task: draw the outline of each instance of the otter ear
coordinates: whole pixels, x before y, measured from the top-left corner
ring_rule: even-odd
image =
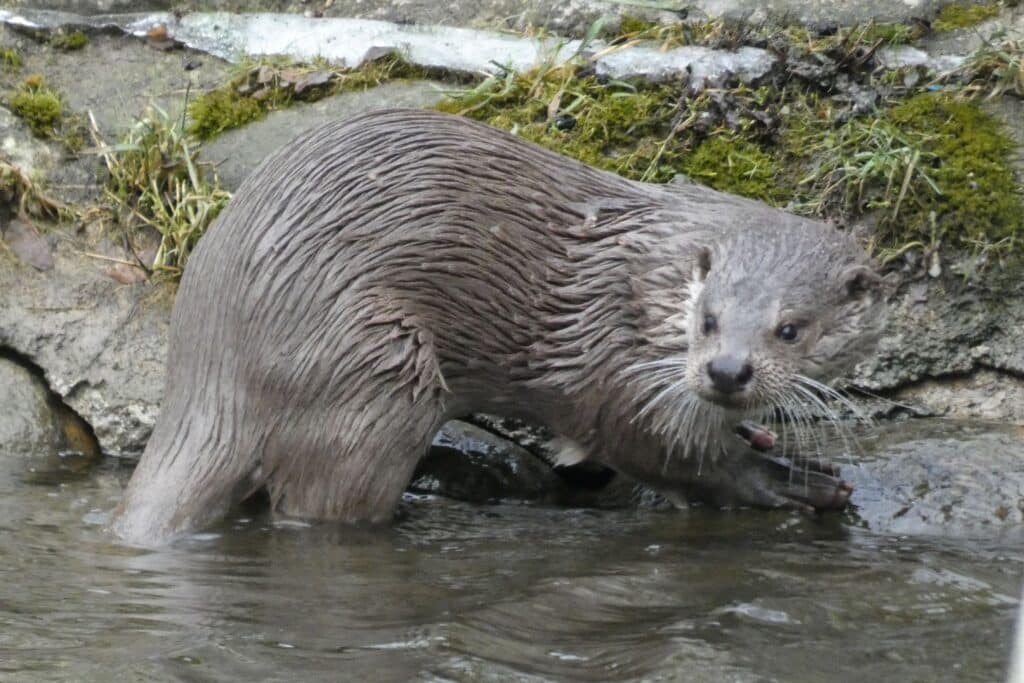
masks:
[[[711,252],[709,248],[705,247],[700,247],[697,252],[692,274],[692,281],[700,283],[704,282],[710,270],[711,264]]]
[[[884,279],[870,267],[865,265],[853,265],[844,270],[841,276],[841,280],[844,293],[851,299],[858,299],[868,295],[874,295],[880,293],[885,284]]]

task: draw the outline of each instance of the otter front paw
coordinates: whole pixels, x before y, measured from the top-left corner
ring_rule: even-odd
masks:
[[[853,490],[849,484],[838,477],[838,468],[823,460],[809,459],[795,463],[785,458],[770,455],[754,450],[755,444],[750,442],[749,446],[735,447],[718,458],[711,468],[706,468],[693,482],[693,488],[687,492],[687,497],[722,507],[756,507],[776,509],[791,509],[809,512],[821,510],[841,510],[847,506]],[[762,428],[755,436],[767,433]]]
[[[764,455],[759,455],[744,472],[740,480],[742,489],[751,494],[750,504],[762,507],[803,510],[809,512],[817,510],[842,510],[847,506],[853,490],[852,486],[838,477],[838,469],[826,461],[815,459],[797,464],[785,458]]]

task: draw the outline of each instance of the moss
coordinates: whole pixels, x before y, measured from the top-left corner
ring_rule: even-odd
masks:
[[[639,89],[621,83],[605,85],[592,76],[578,77],[576,66],[568,65],[547,66],[522,74],[506,72],[437,105],[438,110],[467,116],[515,133],[524,138],[588,164],[631,178],[664,181],[671,179],[678,171],[673,165],[678,159],[677,145],[667,138],[674,109],[675,91],[666,86],[651,86]]]
[[[208,140],[226,130],[241,126],[263,117],[267,110],[257,100],[238,94],[235,87],[225,87],[205,93],[190,103],[188,107],[188,113],[190,120],[189,133],[201,140]]]
[[[910,25],[898,23],[872,23],[865,26],[850,29],[853,34],[858,36],[860,41],[867,44],[900,45],[912,43],[923,35],[923,31],[919,25]]]
[[[684,172],[693,179],[717,189],[761,200],[776,205],[788,199],[788,192],[778,183],[781,173],[777,158],[765,151],[761,146],[733,134],[712,136],[699,145],[686,159],[683,165]]]
[[[72,51],[82,49],[88,44],[89,40],[88,36],[81,31],[74,31],[70,33],[58,33],[53,35],[49,40],[49,44],[55,48],[66,51]]]
[[[967,5],[951,4],[943,7],[932,24],[932,28],[937,31],[947,31],[964,28],[968,28],[976,25],[999,14],[1000,9],[997,3],[977,5]]]
[[[622,36],[628,36],[645,33],[657,28],[658,23],[639,18],[633,15],[625,14],[620,19],[618,30],[618,34]]]
[[[241,72],[225,85],[201,95],[188,105],[189,122],[188,133],[200,140],[208,140],[227,130],[241,126],[264,117],[269,111],[285,108],[301,102],[309,102],[345,92],[372,88],[388,80],[426,76],[425,70],[410,64],[395,53],[365,64],[356,70],[344,70],[322,61],[302,64],[276,58],[269,58],[243,65]]]
[[[960,246],[974,248],[1006,241],[1016,242],[1024,225],[1024,200],[1009,158],[1013,143],[1003,132],[995,119],[983,111],[976,102],[960,101],[939,93],[926,93],[914,97],[896,106],[887,117],[905,133],[917,140],[921,149],[927,152],[928,172],[938,192],[921,193],[908,208],[904,234],[896,237],[907,241],[913,231],[919,234],[930,230],[933,215],[940,235]]]
[[[38,75],[32,75],[21,86],[9,95],[8,102],[11,111],[23,119],[33,133],[39,137],[54,137],[63,115],[63,105],[60,95],[46,86],[42,77]]]
[[[4,48],[0,48],[0,66],[7,71],[15,71],[21,68],[22,62],[19,52],[14,47],[6,47]]]

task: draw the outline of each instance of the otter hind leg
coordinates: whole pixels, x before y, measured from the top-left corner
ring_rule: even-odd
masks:
[[[275,448],[274,466],[268,475],[267,485],[273,509],[282,514],[301,518],[350,523],[382,523],[390,520],[420,458],[425,454],[434,435],[442,422],[440,403],[423,396],[413,405],[398,400],[381,411],[382,401],[372,401],[360,407],[355,400],[351,408],[334,414],[314,429],[320,433],[294,434]]]
[[[159,420],[111,522],[111,530],[123,540],[143,546],[158,545],[217,521],[233,506],[253,493],[262,484],[259,459],[240,457],[251,446],[246,439],[216,438],[223,435],[206,416],[168,410]]]
[[[267,449],[266,481],[274,510],[290,516],[352,523],[389,521],[416,467],[445,419],[448,390],[440,371],[433,338],[421,320],[375,301],[358,309],[372,314],[371,319],[351,318],[352,326],[319,348],[344,350],[320,365],[333,369],[328,379],[321,370],[319,382],[300,383],[302,395],[295,401],[302,409],[290,411],[289,427],[278,432]]]

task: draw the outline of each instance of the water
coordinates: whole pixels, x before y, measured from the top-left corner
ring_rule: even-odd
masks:
[[[166,550],[147,551],[116,545],[101,530],[128,473],[112,459],[83,474],[68,460],[27,471],[20,463],[0,484],[0,680],[212,680],[534,681],[547,680],[816,681],[999,681],[1004,674],[1024,557],[1020,536],[899,535],[870,530],[854,515],[807,518],[786,513],[685,511],[681,512],[568,510],[526,505],[475,506],[436,498],[406,498],[396,525],[385,530],[357,530],[241,516]]]

